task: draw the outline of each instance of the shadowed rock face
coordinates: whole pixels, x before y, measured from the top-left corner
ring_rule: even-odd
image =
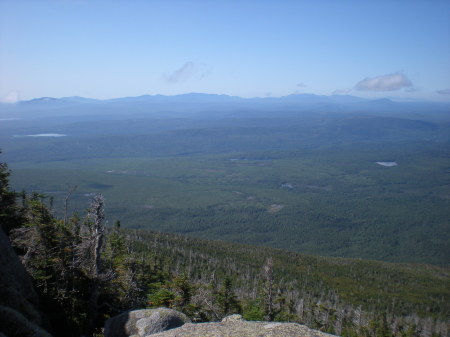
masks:
[[[7,336],[43,336],[50,336],[46,331],[42,330],[40,326],[43,321],[42,315],[39,309],[39,299],[34,289],[30,278],[11,246],[8,237],[0,227],[0,264],[1,268],[0,277],[0,336],[2,332]]]
[[[299,324],[293,323],[265,322],[254,322],[244,321],[240,315],[233,315],[223,319],[222,322],[191,324],[186,324],[181,327],[167,331],[151,335],[153,337],[231,337],[229,336],[238,337],[332,337],[332,335],[313,330]]]
[[[0,263],[2,271],[0,274],[0,305],[6,306],[18,311],[35,323],[40,324],[42,320],[39,313],[36,309],[39,301],[36,293],[34,289],[30,278],[11,246],[8,238],[0,227]]]
[[[147,309],[125,312],[109,319],[105,325],[105,337],[126,337],[130,336],[137,337],[142,337],[163,331],[179,327],[186,323],[190,323],[190,319],[184,314],[174,310],[165,308],[160,308],[156,309]]]
[[[14,336],[15,337],[52,337],[49,333],[28,319],[18,311],[14,310],[9,307],[0,306],[0,337]]]

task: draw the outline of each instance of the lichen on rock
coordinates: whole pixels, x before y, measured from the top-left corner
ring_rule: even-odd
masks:
[[[228,316],[224,318],[223,318],[222,322],[224,323],[229,322],[236,322],[243,321],[243,317],[241,315],[237,314],[233,314],[233,315]]]
[[[321,332],[296,323],[264,322],[244,321],[240,315],[233,315],[224,318],[221,322],[206,323],[190,324],[186,324],[180,327],[151,335],[151,337],[332,337],[332,335]]]
[[[144,337],[163,331],[179,327],[186,323],[190,323],[190,319],[182,313],[175,310],[164,308],[160,308],[156,309],[147,309],[128,311],[108,319],[105,325],[105,337]]]

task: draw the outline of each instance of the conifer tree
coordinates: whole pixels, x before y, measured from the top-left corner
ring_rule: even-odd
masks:
[[[0,162],[0,223],[4,231],[8,234],[13,228],[18,227],[23,220],[20,213],[20,209],[17,204],[16,200],[17,196],[17,193],[11,190],[9,184],[9,177],[10,173],[6,163]],[[1,155],[1,149],[0,152]]]
[[[222,286],[218,293],[218,301],[223,317],[228,315],[232,313],[241,313],[242,309],[233,291],[232,282],[230,276],[226,275],[223,281]]]

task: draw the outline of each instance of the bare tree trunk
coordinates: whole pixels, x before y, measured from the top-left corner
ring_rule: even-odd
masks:
[[[68,202],[73,192],[76,190],[77,186],[77,184],[70,189],[68,194],[65,199],[64,206],[64,225],[68,224],[67,223],[67,218],[68,206]]]
[[[86,221],[82,225],[80,230],[81,238],[81,242],[76,248],[78,257],[77,262],[85,272],[91,283],[89,293],[89,302],[88,313],[85,322],[86,331],[94,333],[95,322],[100,314],[100,309],[99,298],[101,294],[101,284],[106,275],[103,271],[101,256],[105,234],[105,228],[103,223],[105,218],[104,207],[104,199],[102,195],[98,194],[93,197],[89,208]]]
[[[264,269],[266,281],[265,291],[266,295],[266,320],[271,321],[273,321],[275,315],[273,305],[273,291],[274,285],[273,264],[273,260],[272,258],[268,258],[265,267],[264,265]]]
[[[105,229],[103,222],[105,217],[104,208],[104,199],[101,193],[93,197],[93,199],[89,211],[88,215],[92,220],[91,234],[91,238],[93,242],[92,273],[93,278],[98,278],[100,274],[101,270],[101,252],[103,245]]]

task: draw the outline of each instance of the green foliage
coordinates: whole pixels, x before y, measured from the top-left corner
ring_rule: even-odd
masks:
[[[158,288],[155,292],[148,295],[148,304],[150,308],[155,307],[153,308],[162,307],[160,306],[165,307],[172,308],[174,304],[176,296],[174,292],[166,287],[164,287],[161,285],[154,285]]]
[[[391,337],[393,336],[387,324],[386,319],[385,317],[381,315],[381,317],[379,316],[375,319],[371,320],[369,323],[368,328],[371,333],[372,336],[387,337]]]
[[[406,332],[411,324],[419,321],[425,326],[430,319],[435,320],[434,326],[437,332],[440,326],[448,325],[449,300],[449,269],[423,265],[393,264],[371,261],[317,257],[279,250],[200,240],[171,234],[155,233],[140,230],[131,232],[137,240],[146,244],[148,251],[164,255],[175,273],[187,273],[194,284],[194,298],[200,294],[207,299],[206,303],[214,305],[218,316],[210,315],[212,309],[203,302],[203,312],[209,313],[205,316],[215,320],[220,319],[223,306],[222,298],[230,284],[226,279],[231,280],[231,288],[237,299],[245,319],[254,320],[265,320],[266,311],[262,268],[269,256],[273,257],[274,285],[274,303],[275,321],[285,321],[298,322],[326,331],[349,336],[372,336],[377,330],[381,333],[387,324],[390,333],[396,325],[396,337]],[[212,287],[214,296],[207,296],[211,278],[219,284]],[[369,330],[369,321],[374,321],[377,325],[375,329]],[[379,313],[387,313],[384,319],[386,323],[380,318]]]
[[[263,321],[265,316],[264,307],[260,302],[255,302],[253,301],[248,303],[244,306],[243,313],[244,311],[243,317],[245,320],[254,321]]]
[[[220,307],[221,313],[224,317],[230,314],[237,314],[241,313],[242,309],[240,304],[237,299],[233,291],[231,276],[227,275],[224,278],[223,283],[217,294],[217,300]]]
[[[101,217],[94,218],[93,214],[102,214],[101,210],[88,209],[86,217],[74,216],[65,223],[50,211],[43,196],[35,193],[23,196],[20,217],[16,218],[10,236],[25,266],[34,279],[50,320],[54,325],[55,333],[75,336],[98,334],[107,318],[122,311],[147,306],[168,306],[184,312],[196,321],[217,320],[230,313],[239,312],[248,320],[264,320],[270,312],[270,319],[303,323],[315,328],[345,336],[445,336],[450,309],[449,269],[425,265],[409,265],[337,258],[317,257],[275,249],[201,240],[188,237],[137,230],[123,229],[119,226],[105,230],[92,231],[94,222],[102,227]],[[97,241],[101,242],[99,260],[94,256],[91,243],[95,232],[105,236]],[[271,309],[268,313],[268,289],[271,294]],[[15,200],[11,207],[16,210],[17,206]]]
[[[0,162],[0,223],[5,233],[9,233],[13,228],[17,227],[19,223],[23,221],[21,212],[20,208],[17,204],[16,201],[18,194],[10,189],[9,183],[9,179],[10,173],[6,164],[7,163]]]
[[[448,266],[450,255],[448,233],[450,229],[447,193],[446,187],[449,183],[447,147],[426,145],[411,148],[406,143],[389,147],[328,149],[309,151],[272,151],[187,157],[98,159],[62,162],[30,163],[16,163],[12,181],[17,189],[35,190],[54,196],[56,209],[63,209],[62,205],[68,186],[79,185],[71,203],[72,210],[83,211],[89,194],[103,193],[108,201],[106,208],[108,221],[112,224],[118,219],[126,219],[125,226],[177,233],[208,239],[217,239],[248,244],[255,244],[319,255],[375,259],[394,262],[429,263]],[[398,160],[399,166],[386,168],[374,162],[391,158]]]
[[[22,257],[22,262],[36,282],[37,289],[44,298],[45,305],[51,312],[50,316],[56,321],[65,321],[73,333],[81,333],[80,327],[85,318],[87,299],[86,289],[88,285],[88,279],[74,267],[75,252],[74,247],[74,236],[70,227],[66,226],[52,215],[47,207],[43,202],[43,197],[37,194],[25,197],[23,209],[24,219],[21,227],[16,227],[11,233],[12,242]]]

